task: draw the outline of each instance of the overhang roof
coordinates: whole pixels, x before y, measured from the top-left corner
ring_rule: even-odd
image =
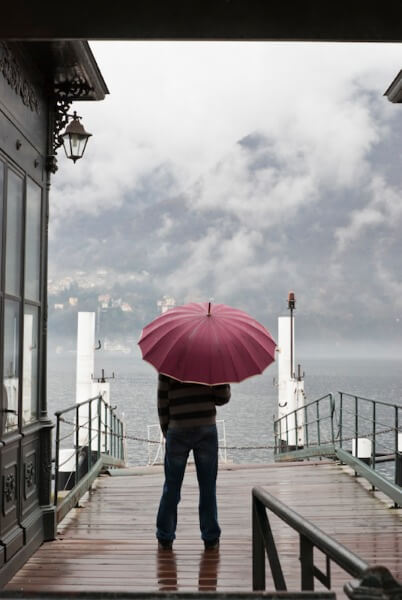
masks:
[[[24,47],[48,74],[49,84],[56,89],[66,83],[73,82],[79,82],[83,84],[80,95],[76,99],[83,100],[102,100],[109,91],[87,41],[75,40],[68,41],[64,40],[58,41],[54,40],[47,42],[23,42]],[[74,94],[74,87],[70,87],[70,93]]]
[[[388,100],[394,103],[402,103],[402,70],[401,70],[390,85],[384,94],[384,95],[388,97]]]
[[[99,40],[104,39],[119,40],[247,40],[344,41],[402,42],[402,3],[398,0],[277,0],[123,0],[113,3],[108,0],[72,0],[63,7],[53,0],[42,0],[36,3],[23,0],[13,0],[3,3],[0,24],[0,38],[10,39],[48,40],[52,39]]]

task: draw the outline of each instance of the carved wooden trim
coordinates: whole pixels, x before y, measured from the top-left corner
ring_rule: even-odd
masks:
[[[24,468],[25,474],[24,472],[25,484],[27,489],[32,488],[35,482],[36,477],[36,473],[35,464],[32,460],[31,462],[25,463]]]
[[[0,44],[0,71],[9,85],[21,99],[24,105],[30,109],[33,112],[39,113],[39,100],[33,87],[26,78],[21,67],[5,42],[1,41]]]
[[[16,499],[16,478],[14,473],[10,473],[3,476],[3,489],[4,503],[10,503]]]

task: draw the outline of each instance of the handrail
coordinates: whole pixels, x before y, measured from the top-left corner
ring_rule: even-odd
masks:
[[[100,393],[98,395],[56,412],[55,459],[54,497],[53,502],[56,507],[57,521],[60,522],[71,508],[77,505],[78,501],[90,487],[103,467],[111,464],[117,468],[125,465],[125,455],[123,440],[124,431],[123,423],[114,412],[116,407],[111,407]],[[71,452],[66,459],[60,462],[60,451],[67,448],[61,448],[61,442],[71,436],[72,448],[67,449]],[[73,463],[68,471],[64,470],[68,476],[64,484],[64,489],[68,488],[67,494],[61,494],[60,489],[63,485],[60,468],[70,462]],[[62,424],[73,425],[72,429],[68,435],[61,435]],[[69,420],[64,417],[68,412],[74,412],[74,420]],[[72,479],[73,485],[69,485]]]
[[[344,392],[338,389],[338,393],[343,395],[346,396],[354,398],[357,397],[362,400],[370,402],[376,402],[376,404],[384,405],[384,406],[396,408],[401,408],[401,406],[399,405],[383,401],[371,399],[372,398],[368,398],[347,392]]]
[[[402,406],[382,401],[362,397],[352,393],[339,391],[336,400],[329,394],[318,398],[274,421],[275,449],[275,460],[287,460],[327,455],[339,459],[338,449],[345,448],[348,442],[352,444],[352,450],[347,451],[357,458],[362,456],[360,447],[362,438],[368,439],[367,445],[372,448],[370,454],[365,460],[370,462],[371,471],[364,470],[362,475],[370,481],[374,478],[369,474],[376,471],[376,462],[383,461],[385,455],[388,461],[394,460],[394,485],[402,487],[402,442],[400,434],[402,430]],[[376,473],[375,478],[379,488],[399,505],[395,499],[400,496],[394,493],[394,488],[384,475]],[[296,438],[296,427],[303,428],[303,445],[291,445],[288,440]],[[309,421],[308,416],[313,412],[313,419]],[[324,416],[321,406],[325,408]],[[388,415],[384,415],[388,409]]]
[[[275,587],[279,591],[286,591],[287,587],[267,514],[267,508],[299,534],[301,571],[301,591],[314,590],[314,580],[318,579],[326,588],[331,589],[331,560],[352,576],[364,579],[367,573],[380,571],[384,580],[393,581],[400,592],[402,586],[394,580],[387,568],[378,566],[372,567],[365,561],[326,533],[261,487],[255,487],[252,491],[252,551],[253,573],[253,591],[264,591],[266,587],[265,564],[265,553],[268,559]],[[313,548],[319,549],[326,556],[326,573],[322,572],[314,563]],[[375,582],[370,584],[377,589],[373,591],[380,591]],[[345,589],[347,593],[350,588],[346,584]],[[379,593],[378,598],[383,597]]]
[[[61,415],[76,409],[87,404],[88,404],[97,399],[102,398],[102,394],[99,394],[95,396],[86,400],[82,401],[78,403],[75,403],[64,409],[60,411],[57,411],[54,413],[56,417],[61,416]]]

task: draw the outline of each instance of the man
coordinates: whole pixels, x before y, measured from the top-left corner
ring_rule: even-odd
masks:
[[[218,441],[216,425],[216,406],[224,405],[229,401],[231,393],[229,384],[212,386],[190,383],[182,383],[159,373],[158,386],[158,413],[162,432],[166,439],[165,454],[165,481],[157,518],[157,529],[156,534],[160,548],[171,549],[174,540],[177,522],[177,507],[179,502],[182,483],[189,452],[193,450],[199,488],[199,516],[201,535],[206,549],[218,548],[221,531],[217,517],[216,486],[218,463]]]

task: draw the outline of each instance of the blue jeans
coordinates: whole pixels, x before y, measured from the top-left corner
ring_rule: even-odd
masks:
[[[157,518],[157,538],[164,541],[174,541],[177,522],[177,507],[180,500],[181,488],[189,452],[193,450],[199,487],[199,516],[201,536],[204,541],[211,541],[220,537],[221,531],[217,519],[216,483],[218,463],[218,442],[216,425],[208,425],[189,429],[168,429],[166,439],[165,466],[165,481]]]

